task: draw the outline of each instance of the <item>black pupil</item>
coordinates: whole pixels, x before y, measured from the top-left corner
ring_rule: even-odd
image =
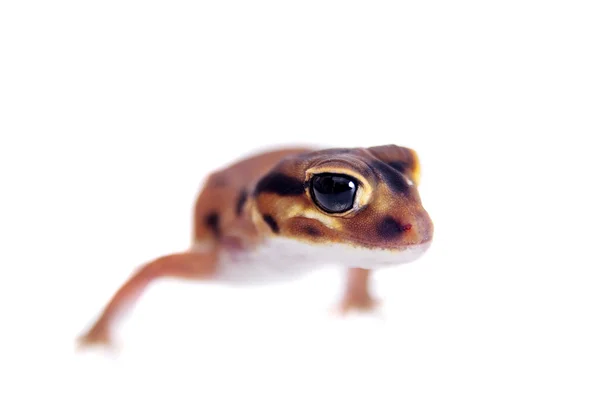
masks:
[[[357,185],[353,179],[347,176],[330,174],[321,174],[313,177],[312,182],[312,195],[317,205],[327,212],[337,213],[347,211],[353,207],[354,199]]]

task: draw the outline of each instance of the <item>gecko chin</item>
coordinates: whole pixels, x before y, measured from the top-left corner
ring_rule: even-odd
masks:
[[[330,245],[330,249],[334,252],[332,258],[338,257],[343,254],[342,258],[344,265],[356,265],[366,269],[374,269],[391,267],[412,262],[420,258],[429,248],[431,244],[430,240],[420,243],[407,245],[403,245],[391,248],[364,247],[339,244],[334,244]]]
[[[225,252],[221,255],[219,268],[214,280],[236,284],[262,284],[275,281],[285,281],[322,268],[326,265],[344,267],[360,267],[366,269],[381,269],[396,266],[414,261],[421,257],[430,247],[431,239],[420,243],[387,248],[369,247],[346,243],[332,242],[313,243],[293,238],[279,237],[272,237],[267,239],[259,246],[253,250],[238,253],[230,252]]]
[[[284,248],[291,253],[295,254],[296,259],[311,263],[323,263],[339,265],[343,267],[355,266],[370,269],[384,268],[412,262],[421,257],[429,248],[432,240],[428,238],[418,243],[397,245],[392,247],[379,247],[371,245],[361,245],[356,242],[352,244],[336,242],[309,243],[289,238],[271,238],[271,246],[278,248]]]

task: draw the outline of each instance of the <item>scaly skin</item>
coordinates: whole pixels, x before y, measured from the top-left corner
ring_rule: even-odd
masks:
[[[304,148],[291,148],[265,152],[248,157],[211,174],[205,182],[195,204],[193,236],[189,250],[155,259],[142,266],[119,288],[90,329],[78,339],[81,347],[97,344],[110,345],[112,329],[119,314],[139,298],[147,286],[160,277],[172,277],[195,280],[236,280],[249,283],[257,280],[243,274],[257,266],[267,266],[267,274],[275,275],[277,261],[286,265],[283,275],[290,278],[311,269],[305,266],[339,262],[348,269],[346,290],[338,309],[343,313],[353,310],[371,310],[378,303],[369,292],[369,279],[373,268],[413,261],[427,250],[433,235],[433,223],[423,207],[417,189],[420,177],[419,158],[414,150],[393,145],[365,148],[342,148],[319,150]],[[334,174],[351,180],[354,195],[343,210],[328,209],[315,193],[325,190],[312,179],[323,174]]]

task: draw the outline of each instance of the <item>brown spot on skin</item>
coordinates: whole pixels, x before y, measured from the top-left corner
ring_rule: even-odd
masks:
[[[323,236],[323,232],[322,232],[318,229],[312,226],[308,225],[306,226],[305,226],[301,229],[308,235],[314,237],[318,237]]]
[[[211,231],[215,234],[215,236],[219,237],[221,233],[220,230],[220,219],[218,213],[214,212],[211,213],[206,215],[204,220],[206,225],[208,226]]]
[[[323,237],[327,234],[326,229],[320,221],[304,216],[299,217],[294,217],[289,220],[285,222],[285,233],[291,236],[302,237],[306,238],[307,236],[313,238],[318,238]]]
[[[403,225],[399,223],[393,218],[388,216],[381,221],[377,227],[377,234],[382,238],[386,240],[392,240],[397,238],[407,231],[411,229],[413,225],[409,224]]]
[[[277,223],[274,218],[270,215],[269,214],[265,214],[264,216],[263,214],[263,219],[269,226],[273,232],[274,233],[278,234],[280,231],[279,227]]]

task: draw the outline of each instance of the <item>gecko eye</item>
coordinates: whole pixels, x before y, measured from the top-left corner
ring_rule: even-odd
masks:
[[[316,175],[312,178],[310,188],[311,196],[318,207],[329,213],[341,213],[349,210],[353,207],[357,186],[355,179],[345,175],[325,173]]]

